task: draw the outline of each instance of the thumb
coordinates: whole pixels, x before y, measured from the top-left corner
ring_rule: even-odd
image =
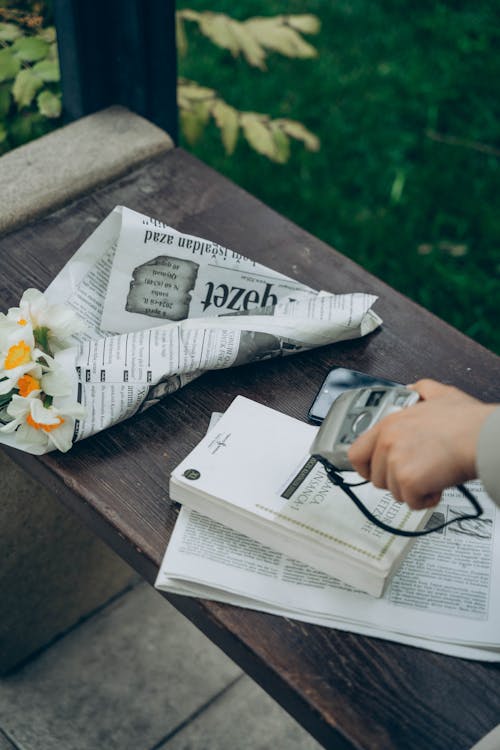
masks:
[[[422,379],[413,384],[407,386],[409,389],[414,390],[420,395],[421,399],[426,400],[437,398],[449,393],[450,387],[431,379]]]

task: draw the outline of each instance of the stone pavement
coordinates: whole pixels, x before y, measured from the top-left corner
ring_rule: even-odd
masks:
[[[0,750],[268,750],[319,750],[320,746],[259,687],[188,621],[147,584],[140,582],[74,627],[15,672],[0,680]]]

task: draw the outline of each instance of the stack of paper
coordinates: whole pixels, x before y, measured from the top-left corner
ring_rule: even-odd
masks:
[[[322,465],[308,454],[317,428],[243,397],[238,396],[216,426],[171,474],[170,497],[283,553],[291,555],[366,592],[379,596],[411,544],[411,539],[386,533],[367,521],[343,491],[331,483]],[[360,496],[372,513],[387,523],[409,530],[420,528],[429,516],[429,511],[412,512],[406,505],[395,502],[388,492],[367,485],[358,488]]]
[[[489,593],[496,591],[500,583],[500,551],[495,541],[496,525],[496,508],[484,492],[478,481],[470,485],[486,511],[481,520],[460,522],[416,541],[386,587],[382,599],[364,593],[317,568],[296,559],[300,551],[298,543],[287,551],[279,551],[274,544],[264,544],[252,535],[242,533],[214,518],[212,504],[207,501],[203,513],[199,512],[203,501],[199,499],[198,511],[182,507],[156,582],[159,589],[221,601],[349,631],[384,638],[466,658],[500,661],[500,601]],[[448,490],[435,511],[444,521],[464,512],[464,498],[455,490]],[[223,422],[206,437],[213,448],[224,439]],[[291,446],[291,440],[279,448],[275,439],[274,455]],[[195,467],[184,463],[179,468],[183,473]],[[314,428],[303,424],[309,434]],[[212,458],[224,449],[220,446]]]

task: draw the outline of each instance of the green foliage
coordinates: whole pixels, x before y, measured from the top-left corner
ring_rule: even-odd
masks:
[[[320,140],[301,123],[287,118],[272,119],[266,114],[249,111],[240,111],[223,100],[215,89],[204,87],[194,81],[180,79],[178,89],[178,101],[182,131],[188,143],[193,146],[201,137],[211,118],[220,130],[222,142],[227,155],[233,154],[240,132],[254,150],[274,162],[284,164],[290,159],[290,139],[299,140],[309,151],[319,151]],[[224,13],[198,12],[188,8],[176,13],[178,51],[182,58],[188,53],[188,41],[185,29],[185,21],[197,23],[200,32],[219,48],[229,51],[234,58],[242,56],[249,65],[263,71],[267,70],[265,60],[270,51],[291,58],[307,59],[317,57],[317,51],[301,37],[300,33],[317,34],[320,29],[320,21],[315,15],[308,14],[250,18],[244,21],[239,21]]]
[[[4,11],[17,22],[0,23],[0,84],[8,84],[0,90],[0,153],[33,138],[52,127],[61,115],[60,75],[57,57],[56,35],[53,27],[42,28],[41,19],[22,10]],[[180,123],[185,139],[193,146],[201,137],[210,120],[219,128],[223,145],[228,156],[234,152],[240,134],[260,154],[277,163],[285,163],[290,158],[290,139],[300,140],[309,151],[319,150],[319,139],[301,123],[287,118],[271,119],[268,115],[250,111],[240,111],[223,100],[215,89],[202,86],[193,81],[180,79],[178,90]],[[302,38],[301,34],[317,34],[321,28],[317,17],[310,14],[251,18],[241,22],[225,14],[195,11],[186,9],[176,13],[178,46],[180,54],[186,54],[188,47],[185,22],[195,22],[201,33],[219,47],[230,52],[235,57],[242,55],[251,66],[266,70],[265,60],[271,51],[292,58],[311,58],[317,55],[316,50]]]
[[[203,137],[191,149],[202,159],[253,194],[484,345],[500,353],[499,309],[500,289],[500,214],[496,208],[500,187],[500,161],[498,80],[500,75],[498,4],[490,0],[458,4],[452,0],[426,0],[412,5],[386,0],[374,3],[369,0],[289,0],[285,11],[298,15],[305,9],[321,18],[321,30],[314,42],[319,56],[311,60],[273,59],[272,76],[247,65],[241,54],[235,58],[225,50],[216,49],[201,32],[189,36],[189,54],[179,60],[182,75],[225,93],[224,98],[244,111],[265,111],[271,120],[292,117],[305,122],[322,140],[319,154],[293,148],[288,162],[277,170],[274,163],[257,157],[241,137],[231,158],[220,145],[219,131],[209,120]],[[214,13],[226,13],[243,22],[249,16],[283,13],[284,4],[278,0],[213,0],[209,6]],[[206,0],[178,0],[178,7],[201,11],[207,8]]]
[[[60,78],[55,31],[52,27],[41,29],[38,22],[33,30],[28,22],[26,29],[21,23],[6,22],[0,24],[0,154],[41,135],[51,129],[61,116]],[[23,20],[33,16],[23,16]]]
[[[300,123],[286,118],[272,119],[260,113],[239,111],[222,100],[214,89],[203,87],[192,81],[180,78],[178,86],[178,100],[181,124],[184,136],[189,144],[194,145],[200,138],[211,117],[221,132],[221,138],[227,155],[234,153],[240,130],[250,146],[259,153],[277,163],[287,163],[290,153],[290,138],[301,141],[309,151],[319,151],[319,139]]]
[[[187,39],[184,29],[184,21],[191,21],[197,23],[200,31],[217,46],[231,52],[235,58],[242,54],[249,65],[266,70],[265,60],[269,51],[273,51],[291,58],[309,58],[318,56],[316,49],[304,40],[299,34],[317,34],[320,29],[320,22],[316,16],[309,14],[250,18],[242,22],[222,13],[198,12],[189,9],[177,11],[177,28],[179,40],[179,52],[183,57],[187,52]]]

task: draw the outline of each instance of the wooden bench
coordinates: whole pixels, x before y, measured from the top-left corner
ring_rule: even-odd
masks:
[[[154,581],[178,511],[168,496],[168,473],[198,441],[207,427],[211,412],[224,410],[238,393],[245,395],[304,420],[311,400],[326,371],[335,363],[408,383],[426,375],[452,383],[486,400],[500,400],[498,377],[499,359],[272,210],[178,148],[147,162],[128,175],[0,240],[1,263],[0,310],[16,304],[23,290],[30,286],[45,287],[89,234],[89,229],[118,203],[161,219],[179,230],[212,239],[311,285],[334,292],[369,291],[381,296],[375,308],[385,321],[382,329],[366,338],[342,343],[292,357],[206,374],[156,407],[101,434],[77,444],[67,455],[55,453],[39,458],[9,449],[9,455],[43,484],[150,583]],[[207,601],[168,595],[169,600],[258,682],[325,747],[337,750],[466,750],[500,720],[500,671],[498,666],[466,661],[396,644]]]

